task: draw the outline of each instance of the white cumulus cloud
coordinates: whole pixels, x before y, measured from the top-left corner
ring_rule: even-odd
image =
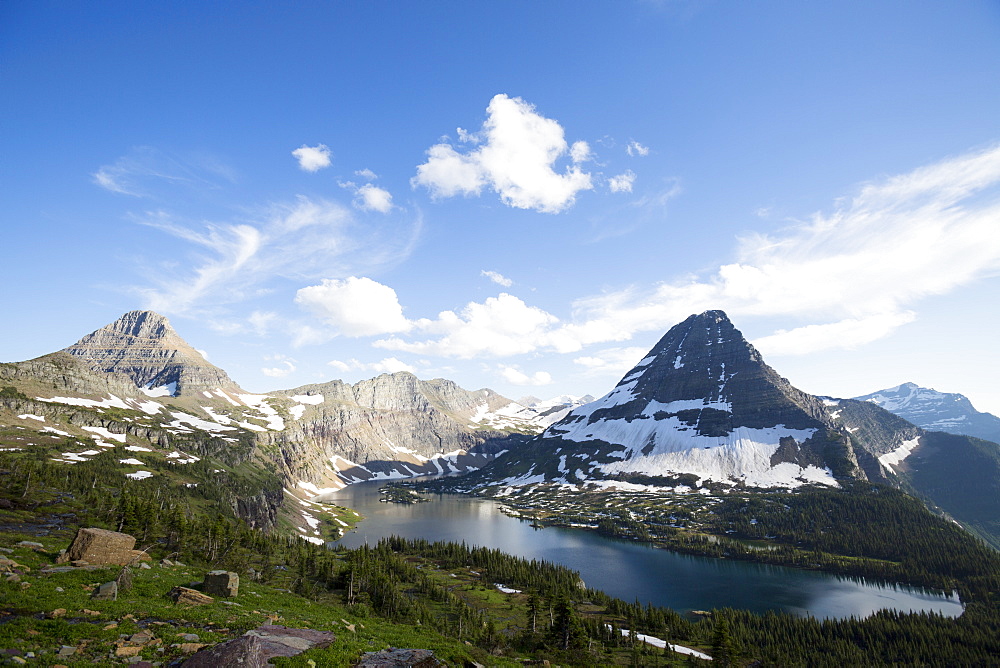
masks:
[[[373,363],[365,363],[353,358],[347,361],[335,360],[331,360],[327,364],[332,367],[343,373],[354,371],[373,371],[377,373],[386,373],[407,372],[416,374],[416,368],[394,357],[389,357]]]
[[[588,374],[598,375],[609,373],[623,373],[634,367],[645,356],[647,349],[640,347],[626,347],[622,348],[611,348],[598,351],[591,355],[578,357],[573,359],[574,363],[583,366]]]
[[[622,192],[632,192],[634,182],[636,178],[636,174],[632,170],[628,170],[620,175],[610,177],[608,181],[609,189],[613,192],[617,193]]]
[[[299,148],[292,151],[292,155],[298,160],[299,166],[303,171],[314,172],[330,166],[331,162],[331,151],[325,144],[319,144],[313,147],[303,145]]]
[[[502,377],[509,383],[520,386],[542,386],[551,384],[553,379],[549,373],[544,371],[539,371],[529,375],[514,366],[501,365],[499,368]]]
[[[369,211],[376,211],[382,213],[388,213],[393,209],[392,196],[388,191],[371,184],[365,184],[357,189],[353,205],[362,210]]]
[[[550,213],[562,211],[573,204],[577,193],[593,188],[590,174],[581,171],[578,163],[590,156],[589,146],[584,142],[576,142],[571,149],[558,122],[539,115],[533,106],[521,99],[498,93],[487,107],[488,117],[477,137],[479,142],[471,142],[469,132],[459,132],[463,141],[475,147],[462,154],[449,144],[436,144],[427,150],[428,160],[419,166],[411,184],[428,188],[434,197],[451,197],[457,195],[479,195],[484,186],[489,186],[508,206]],[[560,173],[556,171],[556,161],[568,154],[573,162]]]
[[[358,337],[408,331],[413,325],[405,318],[394,289],[368,278],[352,276],[342,280],[326,279],[321,284],[302,288],[296,292],[295,303],[321,318],[324,322],[345,336]]]
[[[294,360],[283,355],[266,356],[264,361],[274,361],[279,362],[282,366],[266,368],[261,368],[261,372],[268,377],[277,378],[285,377],[296,371]]]
[[[471,302],[459,313],[444,310],[436,320],[421,319],[414,322],[415,330],[440,337],[411,342],[395,337],[374,342],[377,347],[414,353],[467,359],[479,356],[509,356],[533,351],[541,347],[560,347],[552,328],[558,321],[556,317],[539,308],[530,306],[515,296],[502,293],[496,297],[489,298],[482,303]]]

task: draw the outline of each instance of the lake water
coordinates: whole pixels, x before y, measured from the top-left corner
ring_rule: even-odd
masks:
[[[496,548],[513,555],[558,563],[578,571],[587,585],[624,600],[649,603],[683,612],[729,607],[761,612],[772,610],[824,618],[864,617],[880,609],[935,611],[954,618],[964,610],[956,595],[949,597],[920,589],[841,578],[830,574],[730,560],[683,555],[637,543],[609,538],[590,531],[549,527],[540,530],[532,528],[528,522],[506,516],[492,500],[449,494],[427,495],[431,502],[415,504],[381,503],[379,489],[385,483],[358,483],[323,498],[358,511],[366,518],[337,543],[350,547],[377,543],[380,538],[391,535],[435,541],[451,541]]]

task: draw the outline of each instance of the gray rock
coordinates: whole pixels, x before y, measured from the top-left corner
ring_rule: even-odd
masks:
[[[336,639],[331,632],[291,628],[275,625],[262,625],[240,637],[198,652],[182,664],[182,668],[217,668],[221,666],[240,666],[244,668],[266,668],[272,658],[280,656],[285,657],[294,656],[308,649],[327,647]]]
[[[358,668],[432,668],[444,665],[435,658],[432,650],[420,649],[404,649],[390,648],[376,652],[368,652],[362,655],[361,661],[354,666]]]
[[[91,598],[95,600],[117,600],[118,584],[116,581],[111,581],[103,584],[93,593]]]
[[[204,592],[210,595],[222,597],[233,598],[238,595],[239,583],[239,576],[234,572],[219,570],[206,573],[202,589]]]

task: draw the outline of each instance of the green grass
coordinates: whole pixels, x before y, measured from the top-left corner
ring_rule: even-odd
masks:
[[[391,646],[429,648],[443,660],[460,665],[477,653],[463,643],[417,626],[392,624],[348,608],[336,593],[324,593],[312,600],[284,590],[291,585],[290,576],[276,578],[271,584],[242,581],[238,598],[229,602],[217,598],[211,605],[189,607],[174,604],[166,595],[174,587],[200,582],[207,568],[152,565],[151,569],[133,569],[133,587],[116,601],[98,601],[91,599],[91,590],[118,575],[119,567],[46,574],[40,572],[43,566],[52,564],[59,549],[69,546],[71,534],[39,538],[26,534],[0,533],[0,546],[13,550],[3,555],[30,569],[20,575],[20,582],[0,581],[0,608],[7,619],[0,626],[0,647],[25,654],[33,651],[43,665],[92,666],[94,661],[112,661],[115,644],[124,633],[130,635],[145,629],[162,642],[142,650],[142,656],[148,660],[167,661],[185,656],[176,645],[185,642],[182,634],[197,633],[200,643],[212,644],[233,638],[266,622],[335,632],[337,640],[333,647],[312,651],[280,665],[307,665],[307,659],[313,658],[318,665],[351,665],[364,651],[377,651]],[[61,645],[73,645],[81,648],[76,656],[55,658]],[[16,545],[21,539],[44,543],[45,553]],[[66,612],[53,620],[45,617],[60,608]],[[342,619],[356,626],[354,632],[347,629]]]

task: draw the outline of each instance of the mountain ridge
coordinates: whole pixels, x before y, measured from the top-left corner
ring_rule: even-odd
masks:
[[[926,430],[968,435],[994,442],[1000,442],[1000,418],[990,413],[976,410],[969,399],[962,394],[940,392],[931,388],[924,388],[910,381],[900,385],[859,396],[853,399],[872,402]]]

